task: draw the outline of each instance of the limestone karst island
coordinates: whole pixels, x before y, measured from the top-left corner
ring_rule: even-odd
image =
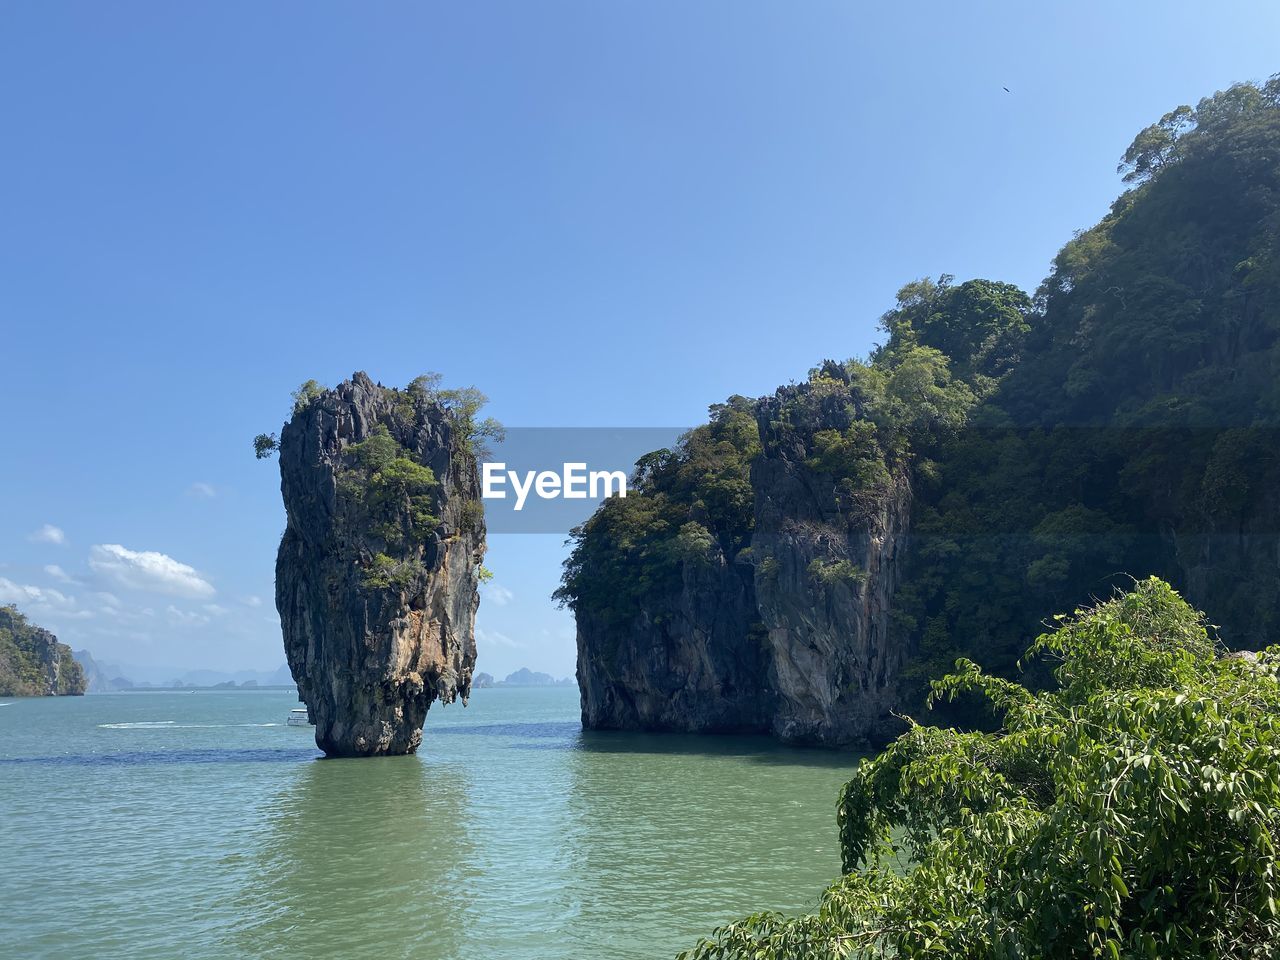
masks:
[[[1280,956],[1280,66],[1280,9],[1241,0],[1215,6],[596,4],[96,6],[49,0],[3,11],[0,284],[8,432],[0,499],[0,958],[418,960],[1267,960]]]

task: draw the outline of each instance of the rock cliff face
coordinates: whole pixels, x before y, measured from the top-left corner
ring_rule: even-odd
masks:
[[[772,704],[764,630],[755,608],[753,569],[749,564],[730,562],[717,546],[704,562],[683,564],[679,586],[644,607],[639,617],[622,626],[608,623],[584,611],[577,614],[578,676],[584,726],[593,729],[636,729],[699,732],[761,732],[769,728]]]
[[[83,695],[86,689],[84,672],[67,645],[59,642],[54,634],[29,622],[14,606],[0,606],[0,696],[28,696]]]
[[[276,598],[289,666],[316,728],[316,744],[329,755],[354,756],[412,753],[419,746],[427,710],[436,699],[449,703],[469,695],[475,657],[474,618],[479,602],[479,571],[486,544],[476,461],[458,418],[427,393],[386,389],[359,372],[350,381],[300,402],[280,438],[281,488],[288,519],[277,557]]]
[[[846,435],[863,417],[847,373],[831,364],[823,384],[786,387],[753,405],[759,440],[743,493],[754,507],[749,536],[735,555],[726,555],[723,535],[708,535],[705,553],[685,554],[672,583],[645,593],[637,614],[621,619],[596,614],[587,604],[577,603],[578,676],[584,724],[587,728],[770,733],[787,742],[837,745],[883,739],[895,728],[891,712],[905,650],[886,641],[890,599],[896,587],[909,517],[911,493],[905,468],[852,495],[814,453],[823,438]],[[707,504],[695,504],[693,513],[707,520]]]
[[[797,388],[786,388],[760,404],[762,453],[751,468],[757,515],[751,550],[757,561],[755,584],[756,606],[768,632],[769,659],[776,702],[770,729],[782,740],[831,744],[884,739],[897,727],[890,713],[895,701],[897,674],[905,658],[905,648],[887,643],[889,604],[899,578],[909,520],[911,493],[905,470],[896,470],[886,490],[854,502],[841,495],[837,478],[811,464],[812,437],[818,430],[842,427],[843,410],[822,416],[808,431],[779,430],[781,397]]]

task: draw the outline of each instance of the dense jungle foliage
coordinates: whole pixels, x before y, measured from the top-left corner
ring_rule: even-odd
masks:
[[[980,694],[1001,715],[1000,727],[990,734],[914,725],[880,756],[862,763],[841,796],[838,820],[846,875],[824,894],[817,914],[796,919],[765,912],[730,925],[681,956],[686,960],[816,960],[841,957],[1052,958],[1267,958],[1280,954],[1280,872],[1275,845],[1280,823],[1280,646],[1252,656],[1220,657],[1204,620],[1167,583],[1151,577],[1109,601],[1061,620],[1057,629],[1038,638],[1027,655],[1055,662],[1055,689],[1037,693],[962,660],[953,674],[931,685],[933,698]]]
[[[897,639],[918,651],[913,673],[918,684],[944,670],[961,653],[1007,673],[1018,645],[1048,613],[1106,593],[1126,570],[1161,574],[1192,593],[1235,646],[1260,646],[1280,628],[1280,572],[1274,562],[1280,468],[1276,455],[1280,409],[1280,79],[1261,86],[1240,85],[1170,114],[1138,136],[1121,166],[1136,186],[1118,199],[1103,222],[1076,237],[1058,254],[1008,373],[938,458],[938,469],[918,476],[912,559],[905,586],[895,599]]]
[[[837,477],[841,507],[854,515],[886,493],[915,454],[927,454],[964,423],[981,390],[988,390],[1024,326],[1031,304],[1025,294],[1010,285],[975,280],[953,288],[945,277],[938,283],[923,281],[903,289],[898,308],[883,319],[892,336],[870,361],[826,362],[812,371],[804,384],[780,389],[768,408],[739,395],[711,408],[709,423],[685,433],[676,448],[652,452],[639,459],[627,497],[607,500],[596,514],[573,532],[574,545],[556,598],[570,607],[617,622],[635,616],[646,597],[679,583],[679,564],[704,561],[712,549],[731,561],[749,548],[755,521],[755,494],[750,477],[751,463],[761,453],[761,422],[775,435],[801,444],[811,468]],[[938,342],[964,352],[963,368],[973,380],[957,379]]]

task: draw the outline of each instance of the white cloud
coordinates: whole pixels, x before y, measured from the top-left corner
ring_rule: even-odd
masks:
[[[75,600],[55,589],[19,584],[0,576],[0,602],[9,603],[33,603],[52,607],[69,608],[74,607]]]
[[[215,498],[218,494],[217,490],[212,484],[197,481],[193,483],[188,487],[186,492],[187,496],[196,498],[209,499]]]
[[[251,595],[242,599],[242,603],[247,606],[253,608],[261,607],[263,602],[261,598],[255,595]]]
[[[120,602],[115,595],[105,591],[93,594],[97,600],[107,606],[114,607],[120,606]]]
[[[94,615],[91,611],[79,608],[76,599],[55,589],[16,583],[0,576],[0,603],[11,603],[19,605],[22,612],[36,619],[41,625],[56,629],[58,621],[89,619]]]
[[[63,570],[63,568],[56,564],[47,564],[43,569],[46,574],[54,579],[64,583],[73,584],[78,582]]]
[[[151,551],[134,551],[117,544],[93,545],[90,550],[89,565],[96,572],[129,589],[149,590],[172,595],[199,598],[212,597],[216,592],[215,588],[192,567],[162,553]]]
[[[216,603],[203,604],[203,608],[207,613],[213,616],[220,616],[224,615],[228,612],[226,608]]]
[[[480,585],[480,590],[483,598],[494,605],[499,606],[506,606],[515,598],[512,591],[494,581]]]
[[[498,631],[490,631],[477,627],[475,632],[478,645],[492,645],[512,649],[522,649],[525,645]]]
[[[51,524],[46,524],[29,534],[27,538],[30,542],[49,543],[57,545],[61,545],[65,543],[66,539],[64,531],[60,528]]]

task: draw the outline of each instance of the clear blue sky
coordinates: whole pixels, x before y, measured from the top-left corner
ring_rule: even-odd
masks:
[[[1169,109],[1231,83],[1280,71],[1280,9],[1270,3],[992,3],[514,2],[508,3],[56,2],[0,4],[0,323],[5,464],[0,476],[0,591],[69,641],[115,661],[179,667],[272,669],[284,660],[272,605],[274,550],[284,523],[275,465],[253,461],[249,438],[281,423],[292,387],[311,376],[331,385],[358,369],[397,385],[428,369],[487,391],[493,415],[515,426],[692,424],[727,394],[763,394],[822,360],[865,353],[898,286],[921,275],[989,276],[1034,288],[1070,232],[1095,222],[1121,187],[1114,165],[1136,131]],[[560,537],[495,536],[489,558],[499,586],[481,606],[480,667],[501,675],[523,664],[562,675],[573,671],[572,621],[547,599],[559,573]]]

